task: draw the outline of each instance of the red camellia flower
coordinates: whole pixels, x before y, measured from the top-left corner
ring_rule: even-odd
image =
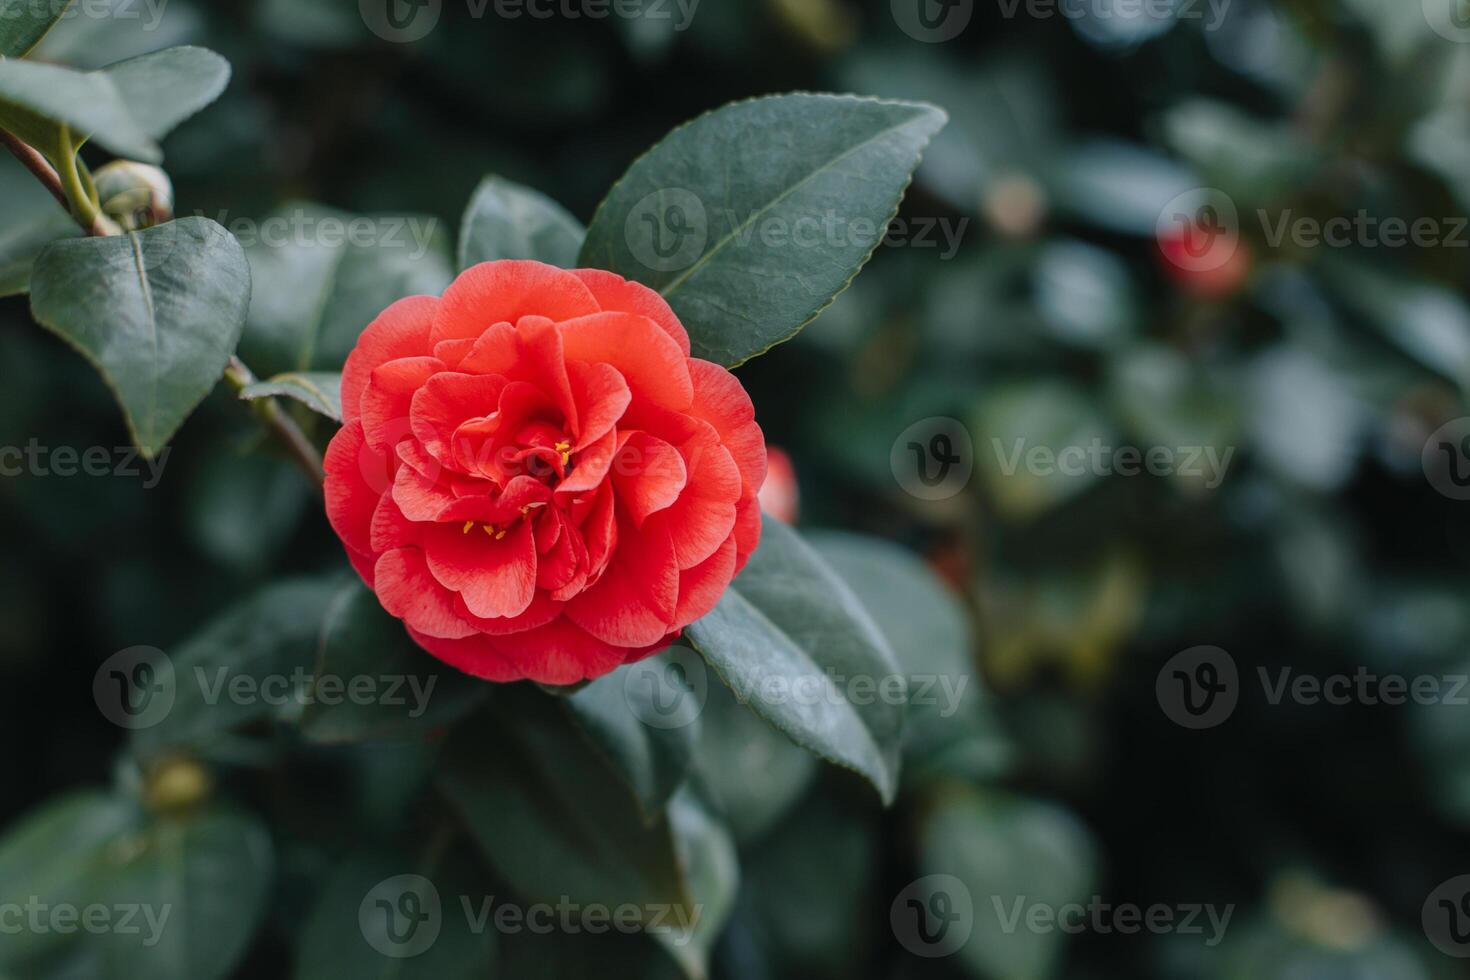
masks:
[[[759,543],[760,519],[756,497],[766,472],[766,451],[750,399],[735,377],[718,365],[691,357],[687,332],[657,292],[603,270],[566,271],[534,261],[499,261],[468,268],[440,297],[411,297],[393,304],[366,329],[345,364],[341,389],[344,423],[326,452],[326,508],[356,570],[420,646],[461,671],[495,681],[530,680],[561,685],[593,678],[662,648],[686,626],[711,610]]]

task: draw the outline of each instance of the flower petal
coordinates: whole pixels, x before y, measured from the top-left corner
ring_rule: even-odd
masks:
[[[674,411],[685,411],[694,399],[687,359],[672,338],[652,320],[636,314],[609,312],[571,319],[561,324],[564,350],[569,361],[610,364],[622,374],[635,399],[645,399]]]
[[[439,303],[437,298],[426,296],[413,296],[395,302],[386,309],[361,333],[353,350],[347,357],[342,371],[341,394],[344,424],[358,419],[360,399],[373,370],[387,361],[430,353],[429,334]]]
[[[487,530],[483,525],[464,528],[458,525],[438,524],[425,535],[425,551],[430,571],[440,583],[461,595],[470,613],[486,619],[517,616],[526,611],[534,597],[537,562],[531,522],[522,521],[505,533]]]
[[[609,271],[594,269],[580,269],[572,271],[590,290],[603,310],[640,314],[652,320],[673,338],[686,358],[692,349],[687,332],[668,304],[659,293],[640,283],[625,279]]]
[[[536,315],[559,321],[592,314],[600,309],[595,298],[582,281],[570,273],[539,262],[518,260],[504,260],[479,264],[463,271],[445,291],[434,319],[429,339],[434,343],[452,339],[479,337],[489,326],[503,321],[515,323],[523,316]]]
[[[384,553],[378,558],[375,568],[375,590],[384,609],[417,631],[430,636],[453,639],[474,635],[478,631],[455,613],[454,595],[437,582],[429,572],[423,552],[416,548],[399,548]]]

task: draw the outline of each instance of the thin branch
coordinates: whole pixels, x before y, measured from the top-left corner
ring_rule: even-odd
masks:
[[[0,129],[0,141],[42,184],[62,206],[70,212],[70,204],[63,189],[59,175],[43,154],[7,131]]]
[[[12,134],[0,128],[0,141],[40,182],[88,235],[100,237],[116,234],[120,231],[104,214],[96,213],[89,217],[80,214],[69,198],[60,175],[42,153]]]
[[[319,489],[325,478],[322,457],[294,421],[281,407],[275,398],[254,399],[251,403],[256,413],[280,441],[293,460],[312,480]],[[233,354],[225,371],[225,377],[238,393],[255,381],[255,376],[239,357]]]
[[[68,133],[63,132],[63,151],[70,161],[66,181],[40,152],[12,134],[0,129],[0,140],[78,222],[89,236],[104,237],[121,233],[121,228],[94,208],[82,206],[85,196],[82,173],[78,169]],[[253,410],[281,442],[293,460],[320,489],[324,481],[324,469],[321,455],[295,422],[272,397],[252,401]],[[238,356],[232,355],[225,371],[225,377],[238,392],[255,381],[254,375]],[[80,199],[74,202],[66,190],[69,185]]]

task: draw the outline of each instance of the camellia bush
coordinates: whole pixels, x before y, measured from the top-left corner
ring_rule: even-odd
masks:
[[[928,104],[820,94],[776,96],[728,105],[675,130],[630,166],[584,229],[553,199],[490,176],[467,206],[454,270],[418,274],[414,293],[372,310],[349,293],[311,310],[305,296],[275,295],[255,309],[247,251],[224,226],[203,217],[178,218],[157,142],[225,89],[229,63],[206,49],[179,46],[87,72],[25,58],[63,10],[0,20],[0,139],[54,201],[6,241],[6,290],[29,295],[31,314],[104,377],[142,457],[155,460],[211,390],[227,384],[269,437],[323,492],[322,514],[344,545],[341,567],[272,584],[239,600],[170,654],[146,646],[118,652],[95,676],[98,706],[132,734],[111,786],[75,791],[42,806],[0,840],[0,899],[28,909],[82,908],[110,921],[7,934],[0,955],[7,976],[231,977],[265,932],[285,932],[298,976],[708,975],[710,952],[733,913],[742,869],[735,845],[795,800],[817,759],[861,776],[874,803],[891,804],[900,791],[910,668],[898,654],[938,655],[952,636],[918,646],[884,629],[883,603],[925,610],[925,630],[963,631],[963,618],[929,572],[860,536],[809,539],[759,511],[768,455],[755,407],[732,369],[791,338],[843,292],[872,254],[944,112]],[[352,788],[335,809],[336,830],[294,915],[270,916],[271,899],[319,842],[289,814],[249,805],[262,786],[303,779],[302,759],[321,769],[310,782]],[[833,212],[871,234],[797,249],[761,230]],[[500,895],[527,922],[527,929],[485,928]],[[87,144],[119,158],[93,172],[79,153]],[[124,908],[140,910],[134,929],[110,918]],[[241,343],[252,316],[272,329]],[[314,269],[288,269],[305,290]]]

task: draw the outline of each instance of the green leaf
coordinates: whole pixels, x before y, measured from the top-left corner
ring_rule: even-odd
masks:
[[[591,739],[609,758],[634,791],[649,822],[658,819],[670,798],[686,779],[699,735],[700,697],[685,678],[687,651],[674,650],[623,668],[595,680],[562,700]]]
[[[723,107],[678,128],[632,165],[596,211],[578,262],[583,266],[608,269],[659,290],[689,330],[695,355],[732,367],[795,335],[847,287],[884,235],[929,139],[946,123],[946,113],[931,105],[830,95],[797,94],[756,99]]]
[[[300,720],[301,729],[312,739],[325,742],[355,742],[369,739],[426,735],[467,715],[488,693],[488,685],[444,665],[413,643],[400,623],[384,611],[376,596],[355,579],[334,596],[325,617],[311,695]]]
[[[675,929],[660,929],[654,932],[655,938],[682,968],[691,980],[703,980],[708,976],[710,954],[732,912],[739,889],[739,860],[734,841],[729,833],[687,789],[676,796],[669,807],[669,818],[673,825],[681,865],[684,870],[695,905],[694,919],[687,921],[674,920]]]
[[[250,292],[250,271],[238,242],[218,224],[196,216],[121,236],[53,242],[37,259],[31,282],[31,306],[34,319],[67,341],[96,366],[118,398],[134,441],[150,458],[158,452],[219,379],[243,328]]]
[[[293,202],[257,222],[245,248],[255,284],[248,321],[241,342],[241,356],[263,377],[285,372],[339,371],[361,333],[382,310],[403,297],[418,294],[439,295],[452,280],[453,271],[447,245],[434,218],[353,215],[309,203]]]
[[[765,517],[760,547],[713,612],[691,626],[686,635],[742,701],[788,736],[824,758],[863,774],[878,790],[885,803],[893,801],[897,786],[906,686],[895,657],[882,634],[849,588],[799,536],[781,522]]]
[[[0,58],[21,58],[31,51],[70,7],[72,0],[54,0],[54,2],[38,3],[34,0],[0,0]]]
[[[809,534],[807,539],[852,589],[884,634],[909,680],[909,696],[904,745],[905,775],[940,768],[992,779],[1008,766],[1013,752],[986,702],[975,659],[975,643],[966,610],[951,589],[913,553],[888,541],[854,534],[828,531]]]
[[[371,852],[352,855],[338,866],[320,892],[302,930],[294,976],[299,980],[462,980],[496,976],[497,932],[492,922],[497,905],[490,906],[490,919],[476,932],[482,902],[498,897],[470,869],[475,863],[474,855],[427,855],[417,860],[395,851],[376,848]],[[409,894],[427,918],[410,930],[398,917],[401,904]]]
[[[270,837],[262,823],[246,813],[221,810],[179,818],[161,817],[140,836],[110,853],[108,891],[113,906],[139,905],[143,910],[138,933],[115,932],[107,936],[105,961],[107,980],[125,980],[145,976],[166,980],[218,980],[231,975],[246,952],[266,910],[274,863]]]
[[[463,218],[459,243],[459,264],[462,269],[481,262],[508,259],[534,260],[568,269],[574,268],[586,231],[575,218],[551,198],[535,190],[493,175],[485,178],[474,193]]]
[[[180,124],[213,102],[223,93],[232,74],[228,60],[211,50],[192,46],[180,46],[130,59],[107,67],[101,73],[110,79],[120,94],[124,105],[146,134],[154,139],[161,139]]]
[[[100,792],[84,791],[49,802],[8,828],[0,842],[0,907],[25,906],[33,897],[49,906],[67,903],[81,908],[103,897],[105,854],[116,841],[138,825],[142,816],[135,805]],[[6,935],[0,946],[0,967],[13,967],[64,943],[69,938],[52,931],[25,931]]]
[[[46,154],[55,164],[58,159],[58,126],[70,126],[77,142],[90,138],[120,156],[149,163],[159,163],[163,155],[148,130],[133,117],[117,84],[104,72],[81,72],[50,64],[0,59],[0,126]]]
[[[346,594],[342,577],[287,580],[271,586],[228,609],[168,656],[175,701],[164,720],[154,726],[136,731],[133,744],[141,754],[158,754],[183,745],[207,754],[212,739],[231,728],[270,716],[296,717],[304,710],[309,693],[304,684],[310,675],[323,621],[332,605]]]
[[[701,717],[702,735],[695,760],[700,784],[710,794],[741,844],[759,839],[796,804],[811,783],[819,767],[818,759],[741,704],[729,690],[717,684],[711,688]]]
[[[671,906],[681,915],[691,907],[667,818],[648,826],[632,792],[576,727],[561,705],[540,691],[522,686],[498,690],[490,709],[455,730],[446,748],[440,772],[441,786],[462,815],[486,857],[518,895],[528,900],[555,902],[563,896],[581,907],[633,905],[646,920]]]
[[[1059,930],[1041,931],[1007,926],[1019,907],[1022,924],[1033,905],[1054,910],[1070,903],[1084,903],[1095,883],[1096,850],[1086,829],[1070,814],[1051,805],[951,784],[928,809],[921,830],[920,867],[926,874],[954,876],[967,892],[973,914],[973,930],[959,948],[960,959],[982,980],[1016,977],[1052,977],[1067,934]],[[958,909],[965,904],[952,895]]]
[[[293,398],[319,414],[338,422],[342,422],[342,411],[340,399],[341,372],[286,372],[266,380],[253,383],[241,390],[240,399],[247,400],[279,396]]]

